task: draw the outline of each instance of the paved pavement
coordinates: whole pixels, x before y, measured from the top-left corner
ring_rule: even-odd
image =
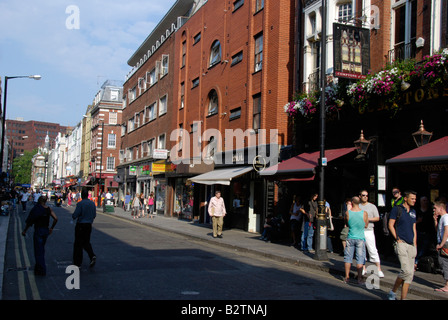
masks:
[[[260,240],[260,234],[247,232],[237,229],[224,230],[223,234],[223,238],[213,238],[211,226],[207,224],[201,224],[194,222],[170,217],[160,216],[156,216],[152,219],[148,218],[133,219],[130,212],[126,212],[120,208],[116,207],[113,212],[104,212],[100,208],[97,213],[110,215],[122,219],[130,220],[136,223],[168,232],[184,235],[193,239],[203,241],[221,246],[225,246],[239,252],[245,252],[258,255],[267,258],[317,270],[328,272],[342,277],[344,268],[343,257],[336,253],[328,253],[328,260],[324,261],[319,261],[314,259],[312,254],[302,252],[291,246],[277,243],[271,243]],[[409,293],[420,296],[425,299],[442,300],[448,300],[448,294],[435,292],[434,289],[444,286],[444,281],[441,274],[433,274],[416,271]],[[0,300],[1,298],[7,230],[9,223],[9,216],[0,216]],[[389,290],[393,286],[396,276],[399,272],[399,265],[389,262],[382,261],[382,270],[386,276],[380,280],[380,288]],[[355,268],[352,268],[353,275]]]

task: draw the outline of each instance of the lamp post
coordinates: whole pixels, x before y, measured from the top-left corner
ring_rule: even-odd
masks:
[[[327,251],[327,236],[326,213],[324,191],[324,169],[327,163],[327,159],[325,157],[325,134],[326,126],[325,128],[326,114],[325,98],[326,76],[326,4],[326,0],[322,0],[322,14],[321,47],[321,82],[320,113],[320,122],[319,126],[320,134],[320,156],[318,165],[320,178],[319,183],[317,230],[316,245],[314,259],[319,260],[328,260]]]
[[[4,147],[5,133],[6,113],[7,91],[7,87],[8,81],[9,79],[22,78],[27,78],[36,80],[40,80],[42,76],[38,75],[32,75],[28,76],[13,76],[11,77],[5,76],[4,95],[2,118],[2,127],[1,140],[0,161],[0,173],[4,172],[3,171],[3,165]]]
[[[371,142],[371,140],[366,140],[363,134],[363,130],[361,130],[361,132],[360,136],[358,140],[354,141],[354,144],[356,148],[358,154],[355,159],[356,160],[365,160],[366,154]]]

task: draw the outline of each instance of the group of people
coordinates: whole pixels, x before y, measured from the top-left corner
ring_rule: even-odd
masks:
[[[47,203],[47,195],[39,195],[37,202],[30,211],[26,221],[26,225],[21,235],[25,236],[28,229],[34,225],[34,236],[33,234],[35,262],[34,275],[45,276],[47,270],[45,260],[45,245],[49,236],[51,235],[58,221],[58,217],[52,209]],[[88,189],[83,189],[81,193],[82,200],[77,203],[75,210],[72,216],[73,220],[76,220],[75,233],[75,237],[73,249],[73,264],[81,268],[83,257],[83,250],[86,251],[90,259],[90,267],[94,266],[96,262],[96,256],[91,245],[90,240],[93,222],[96,216],[96,207],[93,201],[88,199]],[[53,225],[49,226],[51,218]]]
[[[412,283],[419,256],[423,255],[430,236],[429,229],[435,230],[437,238],[436,243],[436,249],[439,253],[438,262],[442,270],[445,283],[445,287],[434,289],[440,292],[448,292],[448,221],[446,200],[437,198],[433,205],[433,214],[428,217],[429,207],[425,197],[420,198],[420,208],[414,208],[417,201],[417,193],[413,191],[405,191],[402,197],[399,188],[393,188],[393,198],[391,202],[392,208],[388,217],[387,227],[394,242],[394,250],[400,264],[400,272],[397,276],[393,287],[388,294],[389,300],[396,300],[397,291],[401,288],[401,300],[406,299],[411,282]],[[350,282],[349,276],[353,258],[356,258],[357,280],[360,285],[364,283],[366,252],[368,252],[370,259],[377,267],[376,273],[380,278],[385,276],[381,269],[380,260],[375,242],[374,225],[380,218],[376,206],[368,201],[368,190],[361,190],[360,194],[351,198],[347,203],[347,210],[344,217],[348,232],[345,240],[344,251],[345,274],[344,282]],[[420,229],[420,233],[425,235],[423,242],[418,246],[418,225],[429,219],[429,224]],[[442,247],[447,249],[447,258],[441,254]]]
[[[133,199],[128,191],[124,198],[123,207],[124,211],[128,211],[131,210],[131,214],[134,219],[147,217],[152,219],[154,216],[154,207],[155,203],[154,192],[151,192],[148,197],[145,197],[143,193],[136,194]]]

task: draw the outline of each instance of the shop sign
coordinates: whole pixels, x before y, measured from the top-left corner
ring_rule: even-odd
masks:
[[[421,165],[420,168],[422,172],[435,172],[444,171],[448,171],[448,164],[435,164],[431,165]]]
[[[136,175],[137,173],[137,166],[130,166],[129,169],[129,175]]]
[[[168,150],[166,149],[156,149],[153,151],[153,155],[152,155],[154,159],[167,159],[168,157]]]
[[[150,175],[151,173],[151,166],[149,165],[142,165],[144,166],[140,166],[140,171],[141,175]]]
[[[161,173],[168,172],[173,172],[171,164],[161,163],[152,163],[152,172],[157,172]]]

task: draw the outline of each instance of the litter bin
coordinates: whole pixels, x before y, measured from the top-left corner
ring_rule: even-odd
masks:
[[[114,201],[111,199],[107,199],[106,198],[105,203],[103,210],[105,212],[114,212]]]

